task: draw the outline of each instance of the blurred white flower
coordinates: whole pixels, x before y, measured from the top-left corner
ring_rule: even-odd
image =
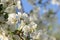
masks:
[[[16,9],[15,11],[16,6],[14,5],[10,5],[12,6],[8,6],[5,10],[5,12],[10,13],[16,13]]]
[[[9,40],[13,40],[12,34],[11,36],[9,33],[8,38]]]
[[[52,2],[51,3],[55,5],[55,4],[60,5],[60,0],[52,0]]]
[[[10,0],[1,0],[2,3],[8,2]]]
[[[30,4],[32,4],[33,7],[33,10],[30,13],[29,15],[27,13],[24,12],[23,14],[22,12],[19,12],[16,14],[16,10],[15,9],[16,9],[16,7],[20,10],[22,8],[22,5],[21,5],[21,0],[1,0],[2,3],[2,2],[4,7],[8,7],[3,11],[8,13],[8,21],[6,23],[1,23],[0,28],[2,27],[2,29],[0,29],[0,40],[13,40],[13,36],[15,40],[21,40],[20,37],[23,37],[23,40],[24,38],[27,38],[27,40],[28,40],[29,37],[31,37],[32,40],[57,40],[54,37],[48,35],[46,29],[45,29],[45,24],[41,23],[46,21],[50,23],[51,21],[50,20],[52,19],[53,15],[50,16],[50,17],[47,18],[44,14],[43,16],[40,17],[38,13],[39,13],[40,10],[40,7],[37,6],[35,6],[35,4],[37,0],[26,0],[29,1]],[[52,4],[57,4],[57,5],[60,5],[60,3],[59,3],[60,1],[57,1],[57,0],[52,0]],[[5,22],[5,20],[4,20],[4,16],[1,15],[0,17],[0,23],[1,21],[3,22],[4,21]],[[18,32],[16,32],[17,35],[14,34],[15,33],[15,30],[18,30]],[[44,11],[46,14],[47,10],[44,9]],[[21,31],[22,31],[22,33],[23,35],[18,34],[21,33]],[[5,15],[5,13],[2,14]],[[41,21],[41,20],[43,20]],[[20,30],[22,30],[20,31]],[[12,32],[14,32],[12,33]],[[6,35],[6,34],[8,34]],[[19,37],[19,36],[21,36]],[[7,3],[6,2],[7,2]],[[46,17],[46,18],[45,18]],[[40,18],[40,19],[39,18]],[[53,21],[52,21],[53,22]],[[7,23],[7,24],[6,24]],[[18,28],[17,28],[18,27]],[[4,30],[3,30],[4,29]],[[2,30],[2,31],[1,30]],[[10,33],[11,33],[11,34]],[[18,35],[19,35],[19,36]],[[28,36],[28,37],[27,37]]]
[[[41,40],[42,30],[38,30],[38,31],[33,32],[30,36],[34,39],[32,40]]]
[[[27,25],[25,25],[22,30],[23,32],[24,30],[24,35],[25,35],[29,34],[27,33],[30,32],[30,27]]]
[[[16,24],[9,24],[8,28],[9,30],[8,31],[14,32],[17,28]]]
[[[0,27],[2,27],[5,31],[8,27],[8,24],[1,24],[1,26]]]
[[[29,16],[25,13],[23,13],[24,18],[25,17],[27,17]]]
[[[23,33],[27,35],[28,32],[32,32],[36,30],[37,26],[38,25],[32,22],[31,24],[27,25],[24,26],[22,30],[25,32]]]
[[[15,24],[17,21],[17,17],[16,19],[17,14],[11,13],[13,14],[9,14],[8,17],[8,22],[6,23],[11,24]]]
[[[24,28],[25,24],[23,20],[21,20],[21,23],[19,27],[18,26],[18,30],[20,30]]]
[[[29,20],[30,22],[34,21],[33,17],[31,16],[30,15]]]
[[[18,12],[18,16],[21,18],[22,17],[22,13],[20,12]]]
[[[31,30],[35,31],[37,27],[37,24],[33,22],[31,22],[29,26],[31,27]]]
[[[20,0],[18,2],[17,0],[17,5],[18,9],[21,9],[21,4]]]
[[[37,39],[38,40],[39,39],[40,40],[40,33],[36,34],[38,35],[33,36],[33,39]]]
[[[19,17],[24,19],[25,18],[29,16],[25,13],[18,12],[18,15]]]
[[[0,40],[3,40],[3,37],[0,33]]]
[[[8,40],[8,38],[5,34],[5,32],[1,27],[1,29],[0,32],[1,30],[0,35],[0,40]]]

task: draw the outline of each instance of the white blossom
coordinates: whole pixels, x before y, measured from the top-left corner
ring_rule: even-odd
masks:
[[[26,25],[23,27],[23,31],[25,32],[29,32],[30,31],[30,27]]]
[[[41,33],[42,30],[38,30],[40,31],[36,31],[34,32],[30,35],[33,39],[34,40],[41,40],[42,31]]]
[[[4,13],[0,16],[0,40],[13,40],[13,36],[15,40],[21,40],[21,37],[22,39],[26,39],[27,38],[27,40],[30,38],[32,38],[30,40],[56,40],[56,38],[48,34],[47,34],[47,29],[45,29],[45,24],[43,24],[44,22],[49,22],[49,25],[51,21],[50,21],[52,19],[53,15],[50,16],[48,19],[46,16],[48,15],[44,15],[40,17],[39,16],[38,14],[40,10],[40,7],[37,6],[35,6],[35,4],[37,0],[26,0],[29,1],[30,4],[32,4],[34,8],[33,9],[32,12],[29,15],[26,13],[25,12],[17,12],[17,14],[16,14],[16,6],[18,9],[20,11],[20,10],[23,11],[23,10],[21,10],[22,9],[21,0],[1,0],[1,2],[5,8],[6,7],[6,9],[4,10],[4,12],[8,13],[8,19],[7,22],[5,21],[4,17],[5,13]],[[60,3],[59,3],[60,1],[57,1],[57,0],[51,0],[52,1],[52,4],[57,4],[57,5],[60,5]],[[42,27],[44,27],[43,29]],[[21,33],[22,35],[20,35]],[[7,36],[6,36],[7,33]],[[6,2],[8,2],[6,3]],[[7,4],[7,3],[9,3]],[[3,23],[3,22],[5,22]],[[1,11],[0,11],[1,12]],[[52,20],[53,21],[53,20]],[[2,23],[1,22],[2,22]],[[47,24],[48,25],[48,24]],[[16,31],[17,31],[17,32]]]
[[[36,30],[37,26],[37,24],[33,22],[31,22],[29,26],[31,27],[31,30]]]
[[[27,17],[29,16],[25,13],[23,13],[24,18],[25,17]]]
[[[5,10],[5,12],[10,13],[15,13],[16,12],[15,7],[17,6],[14,5],[10,5],[12,6],[8,6]]]
[[[29,18],[30,23],[32,21],[34,21],[33,17],[31,15]]]
[[[18,16],[21,18],[22,17],[22,13],[20,12],[18,12]]]
[[[0,36],[0,40],[3,40],[3,36],[1,34]]]
[[[51,3],[55,5],[56,3],[56,5],[60,5],[60,0],[52,0],[52,2]]]
[[[0,35],[0,40],[9,40],[7,36],[6,37],[5,32],[1,27],[1,29],[0,32],[1,30]]]
[[[2,3],[7,2],[10,0],[4,0],[6,1],[2,0],[1,1]]]
[[[11,23],[11,24],[15,24],[17,21],[17,17],[16,19],[17,14],[11,13],[13,14],[9,14],[8,19],[8,24]]]
[[[18,2],[17,0],[17,5],[18,9],[21,9],[21,4],[20,0]]]
[[[19,27],[18,26],[18,30],[24,29],[23,28],[25,25],[24,21],[22,20],[21,19],[21,23]]]

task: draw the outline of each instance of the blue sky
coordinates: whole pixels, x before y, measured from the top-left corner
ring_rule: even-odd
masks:
[[[27,13],[29,13],[32,8],[33,10],[33,7],[26,1],[28,0],[22,0],[24,11]],[[47,9],[52,8],[55,12],[58,7],[57,5],[53,5],[51,4],[47,6]],[[60,23],[60,11],[56,14],[57,16],[59,25]],[[43,10],[42,7],[40,13],[43,14]],[[44,1],[43,0],[43,2],[44,2]]]
[[[22,0],[23,6],[25,12],[29,13],[29,12],[33,7],[26,1],[28,0]]]

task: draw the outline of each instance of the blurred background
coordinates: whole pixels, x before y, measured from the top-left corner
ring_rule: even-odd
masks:
[[[40,18],[42,18],[44,24],[45,23],[46,25],[45,26],[47,26],[49,23],[52,23],[48,26],[49,28],[48,30],[50,30],[50,31],[48,31],[48,33],[52,33],[52,35],[56,36],[57,40],[60,40],[60,1],[59,0],[36,0],[36,4],[34,4],[36,6],[40,7],[39,16]],[[31,10],[33,10],[34,9],[33,4],[32,5],[29,3],[28,0],[24,0],[24,1],[22,0],[24,11],[29,14],[31,12]],[[50,15],[52,18],[49,18]],[[47,21],[44,21],[45,20],[45,17]],[[34,2],[35,0],[33,1]],[[51,28],[52,27],[52,28]],[[52,30],[52,31],[51,31]]]

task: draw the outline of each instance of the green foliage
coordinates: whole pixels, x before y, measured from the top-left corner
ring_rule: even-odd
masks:
[[[54,14],[53,10],[51,10],[53,9],[49,10],[48,14],[51,15],[49,14]]]
[[[0,17],[3,13],[2,11],[3,9],[3,4],[0,4]]]
[[[7,12],[4,16],[5,20],[6,19],[8,18],[8,14]]]
[[[46,17],[48,18],[52,15],[54,15],[54,13],[52,9],[51,9],[47,12]]]
[[[33,13],[33,10],[31,10],[30,13]]]
[[[13,36],[13,40],[17,40],[14,38]]]
[[[0,11],[4,10],[3,9],[3,4],[0,4]]]

